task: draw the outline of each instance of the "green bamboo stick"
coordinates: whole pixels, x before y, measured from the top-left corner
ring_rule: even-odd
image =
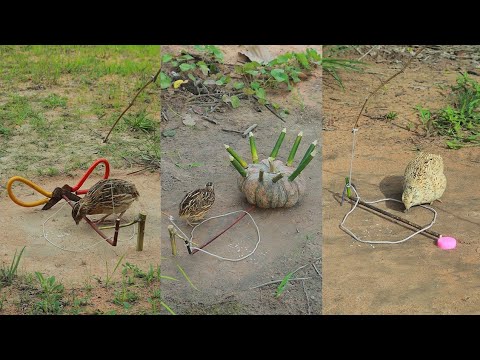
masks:
[[[296,139],[293,145],[288,158],[287,162],[287,166],[291,166],[293,162],[295,156],[303,136],[303,132],[301,130],[298,134]]]
[[[309,163],[315,156],[317,151],[315,150],[313,150],[304,161],[301,162],[297,168],[288,178],[289,181],[293,181],[305,168]]]
[[[224,144],[225,147],[228,153],[230,153],[240,164],[243,168],[247,168],[248,166],[248,165],[229,145]]]
[[[286,133],[286,128],[284,128],[281,133],[274,147],[270,156],[271,158],[275,159],[278,154],[280,147],[285,137]]]
[[[351,198],[351,190],[350,186],[348,186],[346,187],[347,197],[350,198]],[[349,177],[345,177],[345,179],[346,185],[350,185],[350,182]]]
[[[252,157],[252,161],[254,164],[258,163],[258,156],[256,147],[255,140],[254,136],[252,132],[249,133],[249,138],[250,146]]]
[[[316,147],[318,142],[318,140],[315,140],[315,141],[311,143],[304,156],[300,162],[299,165],[301,165],[308,157]]]
[[[231,163],[234,167],[240,174],[241,176],[246,177],[247,177],[247,174],[245,170],[241,165],[234,157],[230,155],[229,158]]]

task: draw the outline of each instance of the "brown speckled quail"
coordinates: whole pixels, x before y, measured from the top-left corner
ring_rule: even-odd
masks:
[[[211,208],[214,203],[215,199],[214,187],[212,182],[208,182],[205,188],[195,190],[190,192],[185,195],[179,206],[179,216],[187,221],[191,225],[193,224],[190,222],[195,222],[203,219],[208,210]]]
[[[119,179],[105,179],[98,182],[91,187],[86,195],[82,199],[77,202],[72,210],[72,216],[78,225],[84,215],[107,214],[97,222],[102,222],[107,217],[112,214],[119,214],[120,219],[129,206],[140,196],[134,184],[128,181]]]
[[[435,200],[439,200],[445,190],[447,181],[443,171],[443,161],[442,156],[438,155],[421,152],[408,164],[405,171],[402,201],[407,211],[413,206],[427,203],[432,204]]]

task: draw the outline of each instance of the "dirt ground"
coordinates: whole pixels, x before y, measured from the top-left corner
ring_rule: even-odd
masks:
[[[421,131],[407,131],[407,123],[420,124],[414,106],[420,104],[431,109],[438,109],[446,105],[446,91],[438,85],[454,85],[459,71],[471,71],[471,77],[478,81],[478,49],[455,49],[446,53],[444,48],[436,50],[429,49],[410,65],[406,72],[390,82],[384,90],[369,102],[367,116],[360,119],[352,177],[362,199],[367,201],[388,197],[401,199],[403,175],[406,165],[419,149],[439,154],[443,157],[448,184],[441,203],[435,202],[432,207],[438,211],[438,219],[431,230],[457,238],[458,242],[456,250],[446,251],[436,248],[434,239],[419,235],[404,243],[393,245],[368,245],[356,241],[338,227],[350,207],[349,203],[339,206],[338,197],[342,192],[349,169],[352,147],[352,128],[366,95],[384,79],[398,71],[410,55],[377,51],[374,57],[366,56],[363,60],[369,64],[365,73],[342,73],[345,91],[340,90],[330,77],[324,79],[323,186],[323,225],[324,263],[323,308],[325,314],[466,314],[479,313],[480,299],[478,288],[480,277],[480,241],[478,234],[480,227],[480,213],[476,196],[472,186],[480,176],[480,150],[476,147],[448,150],[443,139],[423,136]],[[348,219],[347,226],[364,240],[400,240],[412,232],[362,209],[357,209]],[[407,214],[403,214],[403,206],[388,202],[380,207],[419,224],[429,224],[432,214],[417,206]],[[379,119],[384,115],[394,110],[399,116],[391,122]],[[359,54],[349,53],[348,58],[358,58]]]
[[[167,304],[180,314],[321,314],[321,276],[316,273],[314,266],[321,272],[321,157],[314,159],[304,172],[307,184],[307,192],[302,202],[289,209],[270,210],[254,209],[251,213],[259,228],[261,241],[256,251],[251,257],[239,262],[223,261],[203,253],[189,255],[183,243],[178,243],[178,257],[172,257],[167,227],[171,223],[166,215],[173,215],[176,223],[189,236],[191,228],[178,218],[178,206],[186,192],[204,186],[209,181],[214,181],[216,201],[207,217],[224,214],[233,211],[251,208],[236,186],[238,175],[229,163],[223,144],[228,144],[246,159],[250,156],[248,139],[238,134],[220,130],[225,128],[243,131],[253,124],[259,124],[254,131],[260,159],[267,157],[283,127],[287,127],[287,134],[279,155],[284,160],[298,132],[303,130],[304,134],[298,153],[303,153],[311,142],[319,138],[321,131],[321,75],[318,70],[310,79],[299,84],[296,101],[292,93],[280,92],[270,98],[289,108],[290,114],[284,123],[264,107],[258,107],[261,111],[256,111],[249,102],[236,109],[228,109],[223,113],[215,113],[213,117],[219,124],[212,124],[197,116],[187,108],[177,116],[164,100],[162,107],[167,110],[169,121],[161,121],[162,130],[176,129],[175,137],[162,138],[162,212],[166,214],[162,218],[162,273],[183,281],[163,281],[162,286],[162,296]],[[246,216],[242,221],[206,247],[207,251],[226,257],[235,258],[245,255],[253,249],[257,238],[255,228]],[[236,218],[237,214],[209,221],[195,231],[195,241],[201,243],[217,234]],[[295,276],[309,279],[289,283],[286,290],[278,299],[274,296],[278,283],[254,289],[249,288],[275,280],[281,280],[287,273],[305,265]],[[235,63],[238,46],[221,46],[227,63]],[[306,47],[272,47],[271,52],[275,54],[291,50],[302,50]],[[197,120],[195,127],[188,127],[181,123],[186,114]],[[182,276],[177,268],[177,264],[182,267],[198,290],[193,289]],[[164,46],[163,53],[178,53],[181,48]],[[184,169],[179,165],[198,162],[204,165]]]
[[[68,289],[80,288],[89,282],[98,283],[93,279],[97,278],[104,282],[107,276],[106,262],[111,273],[121,256],[125,255],[121,263],[129,262],[136,265],[146,272],[151,264],[154,269],[159,264],[160,244],[158,233],[160,226],[160,200],[152,201],[148,199],[159,199],[160,181],[158,173],[149,173],[126,175],[131,171],[111,169],[111,178],[127,179],[134,182],[140,194],[140,199],[132,205],[122,218],[126,222],[131,221],[140,211],[147,214],[143,251],[136,251],[136,245],[138,226],[120,229],[117,246],[113,247],[95,233],[89,225],[83,221],[77,226],[71,216],[71,207],[63,201],[46,211],[42,211],[40,206],[33,208],[24,208],[13,203],[5,192],[1,195],[0,204],[2,211],[0,226],[3,231],[2,241],[0,245],[0,262],[4,265],[9,265],[15,252],[26,246],[19,268],[19,274],[41,272],[48,276],[53,276]],[[31,180],[50,190],[66,182],[72,184],[77,178],[70,180],[55,178],[36,178]],[[37,193],[22,184],[15,187],[14,192],[18,198],[28,201],[41,198]],[[101,179],[101,171],[89,178],[85,184],[87,188]],[[98,302],[109,293],[101,290],[95,301]],[[116,283],[122,277],[119,270],[112,278]],[[104,310],[112,305],[101,304],[98,309]],[[105,230],[105,233],[113,236],[113,230]],[[13,299],[9,300],[13,309]],[[47,238],[53,245],[46,240],[43,229]],[[78,173],[78,178],[83,174]]]

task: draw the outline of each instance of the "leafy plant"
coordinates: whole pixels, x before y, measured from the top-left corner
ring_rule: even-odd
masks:
[[[457,78],[456,85],[451,86],[450,98],[452,103],[444,108],[437,111],[433,114],[419,106],[417,108],[422,124],[427,120],[431,120],[431,125],[439,135],[446,136],[448,139],[446,143],[447,147],[453,149],[458,149],[465,146],[480,146],[480,84],[473,79],[469,77],[466,72]]]
[[[120,305],[127,309],[131,308],[132,304],[138,299],[138,295],[127,287],[127,276],[124,276],[123,278],[121,290],[115,291],[115,297],[113,302],[118,305]]]
[[[42,300],[36,304],[36,310],[42,312],[46,314],[56,314],[60,313],[62,304],[61,303],[62,298],[64,289],[64,286],[56,281],[55,277],[53,276],[46,278],[39,272],[34,272],[40,284],[41,290],[39,296]]]
[[[392,111],[390,112],[386,115],[386,119],[389,120],[393,120],[397,118],[398,114],[396,112]]]
[[[333,77],[340,87],[344,90],[344,86],[339,73],[341,69],[342,70],[357,71],[357,72],[362,71],[361,66],[365,65],[365,63],[358,61],[354,60],[342,59],[331,58],[327,57],[328,58],[323,58],[321,62],[322,68],[327,74]]]
[[[221,87],[223,92],[222,101],[235,109],[241,105],[241,99],[253,96],[261,105],[269,105],[270,103],[267,98],[267,89],[276,88],[284,88],[292,91],[294,85],[307,77],[314,68],[321,65],[322,58],[315,49],[308,49],[304,52],[290,52],[279,56],[265,65],[254,61],[235,66],[233,74],[229,68],[226,72],[222,71],[223,54],[220,49],[212,45],[204,45],[193,47],[206,55],[203,60],[199,60],[199,55],[193,56],[184,51],[181,56],[174,56],[170,54],[163,55],[162,61],[175,73],[181,74],[181,78],[190,78],[195,85]],[[162,88],[168,88],[181,80],[174,81],[164,72],[161,76]],[[286,109],[280,109],[280,116],[284,117],[289,113]],[[233,80],[241,76],[243,81]],[[273,104],[275,109],[279,108],[278,104]]]
[[[0,284],[9,285],[11,285],[13,280],[17,274],[17,271],[19,263],[25,249],[25,245],[21,250],[17,257],[17,250],[16,250],[13,258],[11,263],[9,267],[2,267],[0,270]]]

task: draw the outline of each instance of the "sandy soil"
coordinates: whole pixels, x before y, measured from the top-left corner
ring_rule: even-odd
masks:
[[[17,205],[11,201],[6,192],[2,192],[0,202],[2,213],[0,224],[3,234],[0,246],[0,261],[9,264],[15,251],[27,246],[20,265],[20,272],[31,272],[38,271],[57,278],[69,288],[85,283],[86,278],[93,276],[105,279],[107,261],[111,272],[121,256],[125,254],[124,260],[137,265],[144,270],[148,270],[150,263],[154,268],[159,264],[160,244],[158,233],[160,226],[160,183],[159,174],[145,172],[129,175],[134,169],[124,170],[111,169],[110,178],[121,178],[130,180],[135,184],[140,194],[140,200],[134,203],[124,215],[124,221],[130,221],[140,212],[145,212],[147,217],[143,251],[139,252],[135,251],[136,237],[132,227],[121,229],[117,246],[113,247],[96,234],[84,220],[77,226],[71,216],[71,207],[62,200],[48,211],[42,211],[40,206],[33,208],[25,208]],[[50,191],[66,183],[72,185],[78,181],[82,173],[78,171],[73,179],[68,179],[57,177],[32,178],[31,180]],[[18,198],[28,201],[41,198],[37,192],[22,184],[14,186],[14,191]],[[95,171],[83,186],[87,188],[102,178],[102,170]],[[60,249],[49,243],[44,237],[43,226],[44,222],[46,236],[50,241],[65,249]],[[108,235],[110,231],[113,237],[113,230],[104,230]]]
[[[414,132],[405,129],[408,122],[420,124],[414,108],[418,103],[433,110],[445,106],[447,90],[440,89],[437,85],[449,86],[454,84],[459,71],[473,70],[475,66],[469,58],[437,56],[430,50],[428,58],[424,55],[369,102],[367,116],[361,117],[353,166],[353,179],[363,200],[372,200],[388,197],[401,199],[403,175],[406,165],[419,149],[442,155],[448,182],[446,191],[442,198],[443,203],[436,202],[432,205],[438,212],[437,221],[432,230],[458,239],[458,247],[451,251],[443,251],[436,247],[433,239],[420,235],[404,243],[395,245],[370,245],[357,242],[339,228],[339,223],[350,208],[349,204],[339,205],[338,198],[342,191],[349,168],[352,143],[351,130],[367,93],[377,86],[380,78],[385,79],[400,69],[408,54],[400,58],[377,56],[374,62],[369,56],[364,59],[369,65],[366,73],[351,73],[342,75],[346,91],[342,92],[329,77],[324,80],[324,95],[325,123],[323,157],[323,219],[324,267],[323,306],[325,314],[467,314],[480,312],[480,296],[478,292],[480,251],[480,210],[472,186],[480,176],[480,152],[478,148],[446,149],[444,139],[425,137],[422,131]],[[364,240],[399,240],[409,235],[410,231],[358,208],[348,219],[347,225]],[[401,205],[386,203],[378,206],[421,225],[431,221],[431,213],[417,206],[405,215]],[[398,118],[390,122],[375,119],[392,111],[398,112]],[[472,75],[478,82],[480,77]]]
[[[162,273],[183,280],[176,282],[162,282],[162,297],[178,314],[321,314],[321,278],[314,269],[313,264],[321,271],[321,209],[320,205],[321,173],[321,160],[318,156],[304,172],[307,183],[307,193],[302,202],[291,209],[268,210],[254,209],[251,213],[259,228],[261,235],[260,245],[252,256],[240,262],[223,261],[202,253],[189,255],[182,243],[178,245],[179,253],[176,259],[171,254],[167,228],[170,223],[167,216],[162,216]],[[251,208],[236,186],[238,173],[230,166],[223,144],[229,144],[240,154],[247,158],[249,153],[248,139],[238,134],[223,132],[221,128],[244,130],[254,123],[259,125],[254,131],[260,158],[267,157],[283,127],[288,129],[279,157],[285,159],[297,133],[302,129],[305,133],[298,153],[303,153],[311,142],[320,137],[321,115],[321,78],[318,72],[297,88],[305,106],[303,112],[290,94],[281,93],[273,95],[275,100],[290,109],[291,114],[284,123],[263,107],[259,113],[248,102],[237,109],[215,114],[218,126],[203,120],[187,109],[180,117],[169,111],[169,122],[162,121],[162,129],[176,129],[176,135],[171,138],[162,138],[162,212],[175,217],[175,222],[189,235],[191,228],[178,219],[178,205],[186,192],[205,185],[209,181],[214,181],[216,200],[208,216],[220,215],[233,211]],[[237,258],[250,252],[257,239],[254,225],[245,217],[241,222],[208,246],[206,250],[225,257]],[[195,231],[195,241],[204,242],[228,226],[237,215],[212,220]],[[274,298],[277,283],[251,290],[250,287],[283,278],[287,273],[305,265],[295,276],[310,278],[303,282],[291,282],[280,298]],[[225,62],[234,63],[238,47],[234,46],[221,47],[226,53]],[[182,277],[177,268],[177,263],[182,267],[199,290],[194,290]],[[183,126],[182,121],[185,114],[192,115],[198,124],[193,128]],[[204,163],[205,165],[184,170],[174,164]],[[299,49],[272,47],[272,53]],[[178,47],[163,47],[164,52],[178,51]]]

